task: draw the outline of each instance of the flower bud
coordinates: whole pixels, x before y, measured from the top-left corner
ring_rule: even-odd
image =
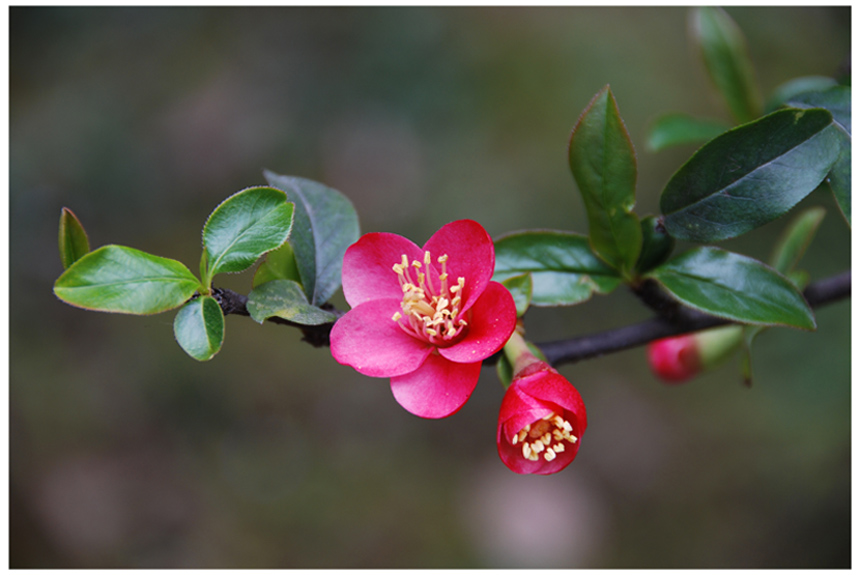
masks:
[[[743,326],[731,325],[689,334],[662,339],[650,343],[648,347],[648,358],[652,371],[667,384],[677,384],[685,382],[704,370],[710,369],[720,364],[742,344]]]

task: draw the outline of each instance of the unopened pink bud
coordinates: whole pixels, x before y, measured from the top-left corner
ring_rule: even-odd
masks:
[[[648,347],[648,355],[649,363],[653,372],[666,383],[673,384],[683,383],[699,373],[702,367],[697,341],[692,335],[680,335],[651,342]]]

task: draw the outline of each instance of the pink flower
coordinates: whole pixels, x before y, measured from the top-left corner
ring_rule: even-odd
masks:
[[[685,382],[701,372],[701,363],[697,343],[693,336],[689,335],[680,336],[667,338],[651,342],[648,347],[648,355],[649,363],[653,372],[666,383],[677,384]]]
[[[443,227],[430,238],[422,248],[402,236],[388,233],[367,233],[346,251],[343,264],[343,292],[352,309],[335,323],[330,336],[332,355],[339,363],[351,366],[364,375],[390,378],[394,398],[411,413],[425,418],[442,418],[457,412],[470,397],[478,381],[482,360],[501,349],[517,324],[513,298],[504,286],[490,280],[494,271],[495,257],[492,240],[480,224],[470,220],[458,220]]]
[[[515,472],[521,474],[551,474],[560,471],[570,464],[577,455],[582,435],[587,425],[586,407],[579,393],[568,380],[543,361],[534,361],[515,375],[502,400],[497,431],[497,445],[499,454],[505,465]]]

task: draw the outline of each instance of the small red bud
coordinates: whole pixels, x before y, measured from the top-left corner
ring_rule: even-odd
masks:
[[[683,335],[659,340],[650,343],[648,347],[648,355],[649,363],[653,372],[666,383],[673,384],[683,383],[698,374],[703,369],[697,339],[691,335]]]

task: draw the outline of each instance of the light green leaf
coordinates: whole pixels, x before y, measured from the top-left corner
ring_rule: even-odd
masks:
[[[207,253],[208,265],[207,279],[211,279],[217,273],[242,271],[248,268],[263,254],[278,247],[284,243],[289,235],[293,216],[293,205],[287,202],[285,194],[279,190],[267,187],[252,187],[239,192],[224,200],[209,216],[203,230],[203,241]]]
[[[749,122],[760,114],[761,107],[759,94],[755,84],[753,68],[748,53],[745,39],[740,29],[731,17],[722,8],[708,7],[692,8],[690,20],[692,35],[700,50],[709,76],[725,99],[731,112],[739,122]]]
[[[792,79],[777,87],[774,91],[765,108],[765,112],[769,113],[784,105],[792,98],[797,95],[805,92],[826,90],[837,85],[836,79],[822,76],[806,76]]]
[[[525,313],[531,303],[533,290],[532,277],[530,273],[525,273],[512,276],[500,282],[509,290],[513,297],[516,309],[517,317],[522,317]]]
[[[64,207],[61,212],[61,216],[59,224],[59,248],[61,260],[64,269],[66,269],[90,251],[90,247],[87,235],[81,223],[74,213],[69,209]]]
[[[648,275],[656,280],[676,299],[683,304],[708,314],[738,322],[757,325],[782,325],[814,330],[816,326],[813,314],[803,297],[791,282],[774,270],[751,258],[712,247],[700,247],[686,252],[654,270]]]
[[[278,317],[305,325],[317,325],[334,322],[338,317],[318,307],[309,304],[304,292],[299,284],[290,280],[277,279],[262,284],[255,288],[249,295],[246,306],[249,313],[254,320],[260,323],[271,317]]]
[[[618,273],[594,255],[585,236],[569,232],[549,230],[528,230],[509,234],[498,239],[495,243],[495,271],[493,279],[501,281],[529,272],[532,279],[532,305],[543,306],[573,305],[590,299],[593,293],[609,293],[621,283]]]
[[[637,173],[635,152],[610,89],[607,85],[595,96],[582,114],[571,135],[569,150],[569,164],[585,205],[589,223],[589,239],[595,253],[611,266],[626,275],[632,270],[639,255],[642,241],[640,225],[637,216],[631,212],[635,203],[635,190]]]
[[[295,226],[290,241],[304,290],[309,302],[314,305],[322,305],[340,288],[343,257],[347,248],[358,240],[360,233],[358,218],[353,206],[347,197],[335,190],[313,181],[264,171],[264,174],[269,184],[286,192],[288,198],[296,204]]]
[[[704,243],[736,237],[783,215],[819,185],[830,170],[839,154],[841,136],[829,112],[823,109],[784,109],[722,134],[701,148],[672,177],[663,190],[660,203],[666,229],[674,238]]]
[[[287,279],[300,282],[300,276],[292,247],[288,241],[280,247],[266,254],[265,259],[257,269],[253,278],[252,287],[256,287],[264,283],[277,279]]]
[[[823,207],[814,207],[806,210],[794,219],[785,229],[776,244],[769,264],[777,271],[785,275],[793,270],[806,251],[827,212]]]
[[[657,118],[651,127],[647,144],[652,151],[658,151],[672,147],[691,144],[699,145],[715,137],[732,127],[723,121],[691,117],[687,114],[675,113],[670,113]]]
[[[180,306],[200,288],[199,280],[180,262],[156,256],[128,247],[113,245],[107,245],[85,255],[66,270],[55,282],[54,292],[58,298],[72,305],[90,310],[144,315],[158,313]]]
[[[221,348],[224,336],[224,318],[221,308],[215,299],[209,296],[201,296],[186,303],[177,314],[174,321],[174,332],[177,342],[188,355],[199,361],[206,361],[212,358]]]

